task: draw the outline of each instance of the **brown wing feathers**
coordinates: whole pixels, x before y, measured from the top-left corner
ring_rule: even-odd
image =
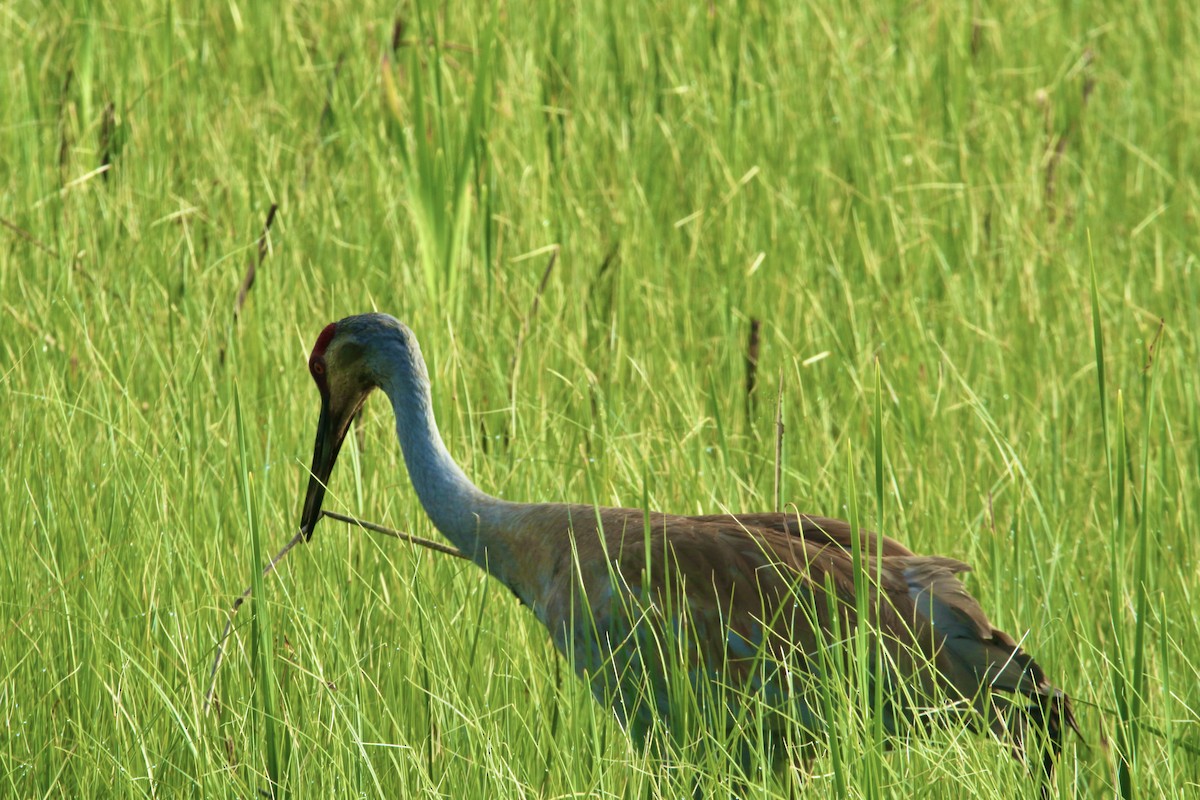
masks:
[[[950,557],[918,556],[891,538],[863,531],[860,539],[871,575],[881,575],[883,607],[872,608],[873,620],[890,643],[890,655],[899,670],[912,669],[918,692],[929,677],[928,664],[934,665],[943,691],[972,703],[996,736],[1010,740],[1016,756],[1025,758],[1029,728],[1045,730],[1046,742],[1041,760],[1048,775],[1061,748],[1064,727],[1078,731],[1067,696],[1050,684],[1041,668],[1009,635],[993,627],[984,612],[957,576],[971,567]],[[757,595],[758,602],[780,601],[792,590],[776,582],[799,581],[820,597],[828,584],[833,586],[846,621],[853,617],[854,583],[850,557],[852,537],[850,526],[844,521],[819,517],[765,513],[689,517],[677,527],[688,529],[688,545],[675,551],[689,563],[679,563],[681,573],[694,577],[710,573],[718,597]],[[789,644],[811,652],[816,638],[811,627],[788,620],[791,633],[808,639]],[[733,586],[728,575],[758,575],[756,586]],[[818,625],[829,626],[827,607],[818,602],[813,609]],[[923,651],[928,662],[924,668],[915,663],[922,658],[911,650]],[[882,570],[873,559],[882,553]]]

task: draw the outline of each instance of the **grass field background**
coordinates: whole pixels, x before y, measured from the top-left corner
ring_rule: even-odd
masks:
[[[304,359],[326,322],[374,308],[406,320],[423,341],[447,446],[482,487],[510,499],[641,505],[691,514],[772,508],[776,394],[784,389],[783,500],[807,512],[844,516],[852,498],[868,523],[923,551],[971,562],[969,584],[997,625],[1016,634],[1077,703],[1084,740],[1069,742],[1057,781],[1060,796],[1194,797],[1200,777],[1200,634],[1197,623],[1200,414],[1200,19],[1186,2],[767,3],[296,3],[16,2],[0,8],[0,385],[6,433],[0,440],[0,609],[0,795],[15,797],[254,797],[274,774],[292,796],[641,797],[729,791],[721,764],[681,762],[666,770],[638,751],[563,667],[535,619],[475,567],[327,522],[265,582],[257,631],[243,609],[210,714],[203,709],[213,651],[233,597],[296,527],[318,408]],[[861,735],[847,743],[848,797],[1011,798],[1034,791],[1022,768],[988,738],[949,730],[878,756]],[[327,507],[435,537],[408,484],[386,401],[372,399],[333,479]],[[750,797],[835,796],[828,756],[806,782],[784,773],[749,787]],[[756,389],[747,395],[747,343],[760,325]],[[258,274],[235,324],[237,289],[252,262]],[[278,207],[260,258],[258,243],[272,204]]]

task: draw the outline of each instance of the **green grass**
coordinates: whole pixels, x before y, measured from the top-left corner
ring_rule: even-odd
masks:
[[[720,760],[684,757],[667,770],[640,754],[561,662],[534,619],[474,566],[325,522],[239,616],[211,714],[202,711],[209,668],[229,603],[296,527],[318,406],[304,360],[322,325],[347,314],[382,309],[410,323],[430,360],[437,412],[450,449],[484,488],[516,500],[584,500],[696,513],[773,507],[776,376],[784,378],[783,503],[880,527],[916,549],[973,563],[969,584],[998,625],[1016,634],[1074,698],[1086,741],[1069,743],[1057,785],[1061,796],[1191,797],[1200,779],[1200,628],[1195,617],[1200,499],[1200,104],[1200,20],[1185,2],[905,4],[502,4],[243,3],[15,2],[0,11],[0,387],[7,429],[0,445],[0,518],[8,548],[0,570],[0,795],[18,797],[248,797],[277,784],[281,796],[667,797],[728,784]],[[805,795],[1010,798],[1032,787],[999,743],[951,730],[881,755],[861,725],[815,764]],[[328,506],[427,536],[434,535],[407,483],[386,402],[371,401],[333,479]],[[272,202],[279,204],[267,255],[235,327],[233,301]],[[757,394],[747,401],[744,358],[752,318],[762,321]],[[794,775],[753,782],[750,797],[788,797]],[[553,249],[558,259],[530,316]]]

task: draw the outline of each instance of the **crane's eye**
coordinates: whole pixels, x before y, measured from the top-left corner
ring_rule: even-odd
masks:
[[[323,376],[326,370],[324,360],[318,359],[312,362],[310,369],[314,376]]]

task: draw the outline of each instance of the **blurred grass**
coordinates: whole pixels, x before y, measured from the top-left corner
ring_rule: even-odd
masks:
[[[435,383],[435,403],[449,447],[482,486],[508,498],[648,505],[682,512],[769,509],[773,502],[774,375],[785,376],[784,503],[845,517],[846,487],[875,487],[877,510],[856,495],[864,524],[976,566],[971,586],[998,625],[1017,634],[1069,693],[1108,708],[1124,697],[1123,720],[1080,705],[1087,745],[1070,744],[1058,786],[1065,797],[1120,792],[1115,744],[1131,755],[1129,794],[1185,797],[1196,790],[1200,657],[1195,609],[1200,443],[1197,86],[1200,22],[1184,3],[976,3],[972,7],[881,4],[497,4],[483,1],[439,8],[424,4],[121,3],[15,2],[0,10],[0,355],[8,434],[0,445],[0,514],[12,545],[1,569],[2,793],[14,796],[249,796],[270,785],[246,618],[220,676],[218,713],[201,713],[208,668],[228,603],[260,563],[248,536],[244,476],[251,474],[264,551],[286,542],[296,523],[317,407],[303,360],[324,323],[374,307],[404,318],[421,337]],[[297,795],[675,796],[706,764],[659,772],[559,666],[543,630],[477,569],[326,525],[269,580],[279,729],[292,745],[289,784]],[[869,776],[888,797],[1010,797],[1029,790],[1023,772],[990,740],[948,734],[889,753]],[[371,402],[331,488],[330,506],[429,536],[402,467],[386,403]],[[267,255],[236,328],[231,306],[271,204],[279,204]],[[421,213],[448,216],[456,263],[439,265],[420,231]],[[745,348],[752,319],[761,320],[758,403],[745,398]],[[437,157],[461,166],[452,185],[408,183]],[[849,796],[865,796],[853,741],[840,754]],[[804,786],[815,797],[833,790],[828,757]],[[490,79],[485,125],[472,123],[480,76]],[[552,248],[559,256],[533,318],[528,314]],[[753,787],[762,796],[787,795],[787,779]],[[514,345],[529,318],[519,371],[513,372]],[[235,385],[247,438],[238,450]],[[385,103],[383,74],[395,78],[395,104]],[[1151,379],[1145,364],[1162,318]]]

